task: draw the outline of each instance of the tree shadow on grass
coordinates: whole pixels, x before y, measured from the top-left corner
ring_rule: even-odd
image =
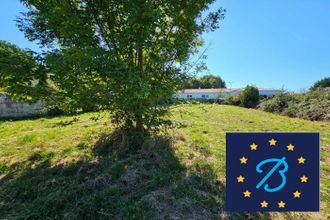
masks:
[[[151,136],[146,138],[141,149],[132,149],[127,146],[125,135],[116,132],[111,135],[102,135],[94,147],[81,144],[77,146],[77,150],[86,151],[92,147],[92,155],[64,162],[56,159],[56,154],[41,152],[31,155],[28,160],[12,165],[9,170],[0,180],[0,217],[6,219],[140,219],[270,219],[269,215],[261,213],[225,213],[225,185],[221,181],[217,181],[211,166],[205,165],[198,165],[197,171],[188,171],[180,162],[175,153],[175,148],[173,144],[176,140],[172,137],[160,136]]]

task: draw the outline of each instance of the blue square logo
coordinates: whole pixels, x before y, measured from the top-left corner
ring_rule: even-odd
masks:
[[[319,139],[319,133],[234,133],[226,133],[226,211],[319,211],[320,196],[319,195],[319,156],[320,152]]]

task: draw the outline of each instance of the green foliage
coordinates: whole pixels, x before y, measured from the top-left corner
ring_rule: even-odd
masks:
[[[299,99],[297,94],[294,94],[282,92],[275,95],[262,100],[263,101],[259,104],[259,108],[267,112],[271,112],[280,113],[287,109],[291,103],[295,103],[299,102]]]
[[[0,94],[6,94],[5,89],[0,87]]]
[[[240,95],[238,94],[233,94],[235,95],[230,95],[226,97],[225,102],[225,104],[234,105],[239,106],[241,103],[240,99]]]
[[[226,84],[225,83],[221,78],[222,77],[211,75],[205,75],[200,78],[200,82],[201,88],[226,88]]]
[[[9,170],[9,166],[8,168],[5,163],[1,162],[0,163],[0,175],[1,175]]]
[[[259,92],[258,88],[249,85],[245,87],[245,88],[241,93],[237,94],[229,95],[225,100],[225,104],[240,106],[246,107],[248,108],[252,108],[256,107],[259,101]]]
[[[317,89],[319,90],[312,91],[302,94],[286,93],[282,93],[278,94],[273,97],[268,98],[264,100],[260,103],[259,108],[265,111],[278,113],[292,117],[296,117],[311,120],[329,120],[330,118],[329,111],[330,113],[330,90],[322,89]]]
[[[76,112],[100,109],[111,110],[114,123],[118,126],[137,129],[139,131],[149,130],[159,125],[169,123],[161,118],[167,113],[168,108],[165,103],[178,87],[190,68],[195,65],[190,63],[189,57],[198,54],[198,48],[203,44],[202,34],[207,31],[213,31],[218,28],[219,21],[224,18],[225,10],[221,8],[214,12],[209,12],[209,6],[215,0],[197,0],[179,1],[173,0],[159,1],[155,0],[149,1],[140,0],[136,1],[92,1],[82,0],[78,1],[56,0],[45,1],[27,0],[20,0],[28,9],[17,21],[18,27],[30,41],[36,41],[43,47],[47,48],[47,52],[40,56],[36,56],[12,46],[4,51],[11,50],[6,56],[6,60],[11,62],[10,68],[0,69],[1,87],[5,86],[10,93],[16,93],[23,97],[28,96],[41,98],[51,107],[57,106],[67,112]],[[42,88],[42,92],[35,93],[29,92],[31,87]],[[9,60],[10,56],[15,57],[15,62]],[[33,82],[37,82],[37,86],[32,86]],[[15,63],[24,64],[16,67]]]
[[[246,86],[244,90],[239,94],[241,105],[244,107],[252,108],[257,106],[259,101],[259,92],[258,88],[249,85],[247,86]]]
[[[45,73],[44,68],[39,61],[40,57],[39,57],[31,51],[21,49],[16,46],[9,43],[5,41],[0,40],[0,87],[1,92],[6,92],[10,93],[13,98],[35,102],[40,98],[40,94],[45,94],[47,87],[46,77]]]
[[[193,77],[188,77],[185,81],[183,87],[183,89],[196,89],[200,88],[204,89],[211,88],[226,88],[226,84],[225,83],[220,76],[208,75],[206,75],[199,78]]]
[[[315,89],[330,87],[330,77],[325,77],[327,78],[324,78],[314,83],[314,85],[309,89],[312,90],[317,90]]]

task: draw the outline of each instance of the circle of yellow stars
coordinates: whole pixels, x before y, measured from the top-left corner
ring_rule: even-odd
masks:
[[[244,198],[251,198],[252,192],[247,189],[242,193],[242,194]],[[276,147],[277,142],[278,141],[273,138],[272,138],[268,141],[270,147]],[[296,190],[296,191],[292,193],[295,199],[299,199],[300,198],[302,193],[298,190]],[[297,163],[300,164],[305,164],[306,158],[305,158],[301,155],[298,159],[297,157]],[[268,208],[269,203],[265,200],[264,200],[260,202],[260,207],[263,208]],[[247,164],[248,162],[248,158],[244,156],[238,159],[240,160],[240,164]],[[258,150],[258,146],[255,142],[250,145],[250,150],[252,151],[256,151]],[[307,183],[308,181],[308,176],[304,175],[300,177],[300,182],[303,183]],[[244,183],[245,179],[245,177],[241,175],[240,175],[236,178],[238,183]],[[277,204],[278,208],[285,208],[286,204],[286,202],[281,200]],[[294,151],[295,147],[294,145],[290,143],[290,144],[286,146],[288,152],[289,151]]]

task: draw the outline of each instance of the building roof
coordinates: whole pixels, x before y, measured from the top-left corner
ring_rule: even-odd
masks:
[[[243,90],[243,88],[230,88],[232,89],[226,88],[220,88],[216,89],[210,88],[212,89],[189,89],[179,90],[178,89],[177,94],[181,94],[190,93],[188,94],[195,93],[228,93],[239,92]],[[260,92],[261,91],[279,91],[279,90],[268,88],[258,88]]]

